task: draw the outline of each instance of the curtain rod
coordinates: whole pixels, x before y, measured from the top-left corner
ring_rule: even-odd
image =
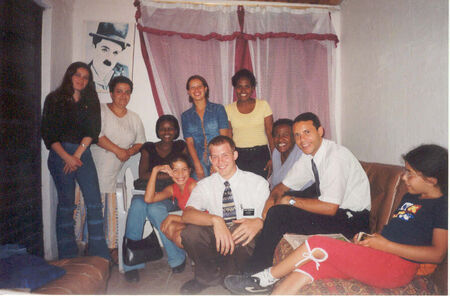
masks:
[[[191,0],[153,0],[148,2],[167,3],[181,3],[199,5],[199,4],[203,5],[214,6],[235,6],[239,5],[246,6],[265,7],[263,6],[283,7],[295,9],[306,9],[310,8],[325,9],[329,10],[336,11],[340,10],[340,6],[324,5],[313,4],[297,3],[293,4],[291,3],[271,2],[249,1],[223,1],[217,0],[219,1],[211,0],[206,1],[198,0],[199,1]]]

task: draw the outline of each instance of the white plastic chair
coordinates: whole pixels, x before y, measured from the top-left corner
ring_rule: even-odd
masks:
[[[118,175],[116,190],[116,194],[118,213],[118,250],[119,272],[124,273],[123,267],[122,248],[123,238],[125,234],[128,210],[130,206],[132,198],[135,194],[144,194],[146,191],[134,189],[134,180],[138,179],[139,173],[138,171],[140,158],[140,153],[138,153],[125,162],[121,170]],[[144,227],[143,237],[147,236],[154,230],[149,220]],[[162,246],[158,231],[156,232],[160,245]]]

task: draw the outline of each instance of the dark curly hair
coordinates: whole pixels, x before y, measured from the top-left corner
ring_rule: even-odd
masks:
[[[109,82],[108,87],[109,85],[109,90],[110,92],[114,92],[114,90],[117,84],[120,83],[125,83],[129,85],[131,93],[133,92],[133,82],[128,78],[124,76],[116,76]]]
[[[275,137],[274,132],[275,134],[275,128],[281,125],[286,125],[292,128],[293,124],[293,120],[285,118],[282,118],[277,120],[273,123],[272,132],[272,136]]]
[[[241,78],[246,78],[249,80],[252,87],[255,88],[257,83],[256,80],[256,79],[253,73],[247,69],[246,70],[245,68],[240,70],[235,73],[231,80],[232,82],[233,87],[236,87],[238,82]]]
[[[186,154],[182,153],[177,153],[179,154],[176,154],[169,159],[169,164],[172,169],[173,167],[173,163],[179,161],[185,162],[188,167],[188,168],[192,170],[193,167],[190,158]]]

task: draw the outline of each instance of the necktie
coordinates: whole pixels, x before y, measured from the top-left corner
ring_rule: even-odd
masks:
[[[224,182],[225,188],[223,195],[223,217],[227,226],[229,226],[233,223],[231,222],[236,219],[236,210],[229,182],[227,181]]]
[[[317,168],[313,159],[311,159],[312,169],[314,176],[315,180],[315,184],[317,195],[320,196],[320,185],[319,176]]]

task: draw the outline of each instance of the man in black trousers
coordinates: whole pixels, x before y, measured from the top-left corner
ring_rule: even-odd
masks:
[[[296,143],[304,153],[291,169],[283,181],[274,188],[266,202],[263,212],[264,225],[261,233],[257,238],[254,252],[246,264],[246,271],[250,273],[261,270],[272,265],[274,251],[284,233],[311,234],[341,233],[350,239],[358,231],[368,231],[370,207],[371,203],[369,182],[365,172],[356,158],[348,149],[329,140],[323,139],[324,131],[317,116],[309,112],[298,115],[294,121],[293,130]],[[315,183],[303,191],[290,191],[300,189],[312,179]]]

